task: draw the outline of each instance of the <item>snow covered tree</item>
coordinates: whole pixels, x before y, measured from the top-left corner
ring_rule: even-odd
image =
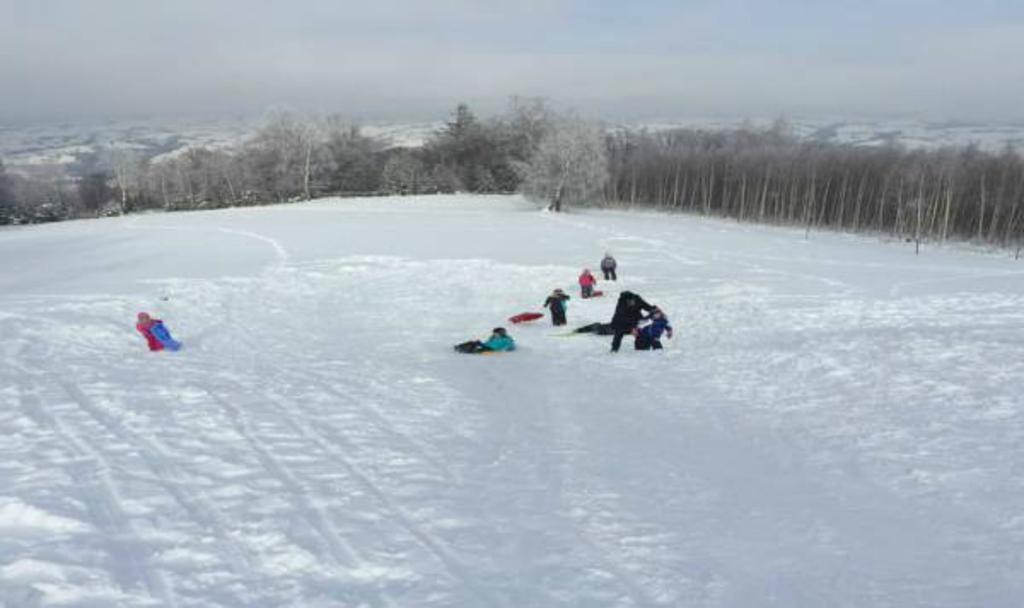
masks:
[[[317,152],[318,142],[318,130],[288,111],[275,111],[270,114],[264,124],[252,139],[246,143],[243,154],[250,187],[266,200],[279,201],[301,196],[307,200],[312,197],[312,178],[317,169],[315,164],[319,159]]]
[[[403,149],[390,156],[384,166],[381,178],[383,188],[387,193],[402,194],[419,194],[424,174],[424,167],[422,162],[411,153]]]
[[[70,181],[62,164],[35,168],[30,177],[20,177],[12,181],[15,217],[16,222],[39,223],[60,221],[73,217],[76,213],[77,200],[70,188]]]
[[[602,195],[604,185],[608,178],[608,167],[604,129],[599,125],[585,121],[573,114],[557,118],[543,134],[532,157],[525,168],[523,191],[529,198],[546,203],[551,211],[562,211],[564,207],[588,202]]]
[[[529,149],[524,143],[529,139],[515,129],[517,124],[505,116],[479,121],[465,104],[460,104],[455,111],[453,118],[444,129],[431,138],[423,150],[421,160],[444,181],[449,176],[454,177],[453,189],[471,192],[513,192],[518,188],[521,178],[515,167],[515,162],[525,160],[524,152]]]
[[[78,193],[82,209],[98,215],[110,201],[114,200],[114,193],[109,184],[109,176],[104,172],[98,171],[89,174],[81,178],[78,183]]]
[[[324,183],[328,191],[344,193],[367,193],[377,191],[380,186],[380,181],[383,165],[380,154],[381,148],[379,143],[361,133],[359,127],[346,124],[335,117],[328,121],[324,154],[325,160],[322,167]]]
[[[131,210],[132,199],[138,198],[144,169],[143,165],[144,161],[142,155],[136,150],[128,148],[111,148],[108,153],[108,162],[113,173],[114,181],[118,191],[119,209],[122,215]]]
[[[512,147],[511,152],[514,160],[525,161],[532,157],[544,136],[552,127],[557,117],[555,113],[543,98],[513,97],[506,112],[508,129],[512,136]]]

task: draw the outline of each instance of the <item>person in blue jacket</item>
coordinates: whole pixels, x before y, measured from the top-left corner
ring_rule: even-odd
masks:
[[[663,333],[667,338],[671,339],[673,334],[673,330],[667,317],[661,309],[654,307],[648,317],[649,323],[638,329],[635,334],[635,341],[634,345],[636,350],[659,350],[663,348],[660,339]]]
[[[501,327],[493,328],[491,336],[485,341],[474,340],[456,345],[454,349],[458,352],[469,354],[475,354],[489,352],[510,352],[515,350],[516,346],[514,339],[509,335],[505,329]]]

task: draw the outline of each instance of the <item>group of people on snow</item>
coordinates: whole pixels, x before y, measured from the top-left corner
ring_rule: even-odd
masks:
[[[599,335],[612,335],[611,352],[618,352],[623,338],[628,334],[634,336],[636,350],[657,350],[663,348],[660,340],[663,335],[672,338],[672,328],[664,312],[631,291],[621,291],[610,323],[594,323],[575,329],[573,333],[591,333]],[[169,331],[160,319],[152,318],[146,311],[137,314],[136,329],[144,338],[150,351],[177,351],[183,345],[172,337]],[[471,340],[457,345],[453,348],[460,353],[475,354],[515,351],[516,342],[504,327],[495,327],[487,340]],[[557,327],[566,325],[569,296],[561,288],[553,290],[542,305],[549,310],[552,324]],[[594,290],[598,280],[588,269],[584,269],[578,279],[583,300],[602,294]],[[616,260],[607,252],[600,264],[605,280],[616,281]],[[641,327],[642,320],[647,322]]]
[[[673,330],[665,313],[658,307],[650,304],[637,294],[630,291],[621,291],[610,323],[593,323],[574,329],[573,333],[589,333],[612,336],[611,352],[618,352],[624,337],[629,334],[634,337],[635,350],[659,350],[663,348],[661,341],[662,336],[672,339]],[[473,340],[454,346],[455,351],[472,354],[515,350],[515,342],[504,328],[497,327],[487,341]],[[548,309],[553,327],[566,326],[568,304],[571,297],[560,288],[556,288],[544,301],[543,307]],[[594,290],[598,280],[588,269],[584,269],[578,279],[583,300],[602,294]],[[607,252],[601,262],[601,268],[606,280],[616,280],[616,260]]]

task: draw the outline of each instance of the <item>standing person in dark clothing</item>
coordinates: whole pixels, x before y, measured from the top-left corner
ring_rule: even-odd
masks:
[[[604,279],[615,281],[617,280],[616,272],[617,262],[611,254],[606,252],[606,253],[600,264],[601,269],[604,275]]]
[[[629,291],[624,291],[620,294],[611,323],[614,330],[614,335],[611,347],[611,352],[618,352],[623,336],[634,331],[642,317],[642,312],[652,312],[655,307],[649,304],[638,295]]]
[[[566,317],[567,301],[571,298],[561,289],[555,289],[549,297],[544,301],[544,306],[550,309],[552,322],[553,326],[558,326],[567,325]]]

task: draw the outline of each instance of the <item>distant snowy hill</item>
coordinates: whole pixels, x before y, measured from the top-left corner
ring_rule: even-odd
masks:
[[[104,160],[96,154],[105,148],[128,147],[137,149],[149,156],[174,155],[189,147],[229,148],[237,145],[256,129],[259,121],[247,119],[204,121],[133,121],[88,125],[62,124],[27,126],[0,126],[0,156],[8,166],[27,171],[51,165],[63,165],[80,174]],[[996,151],[1009,144],[1024,150],[1024,125],[930,123],[922,121],[898,121],[794,120],[789,123],[798,136],[815,140],[858,145],[879,145],[891,142],[918,148],[934,148],[942,146],[976,144],[983,149]],[[418,147],[444,125],[443,121],[362,125],[364,133],[394,147]],[[681,120],[666,119],[616,125],[621,128],[660,130],[680,127],[710,129],[730,129],[746,124],[765,126],[772,124],[770,120],[695,119]]]
[[[874,146],[888,144],[897,144],[912,148],[932,149],[945,146],[964,146],[972,144],[989,151],[999,151],[1008,144],[1015,146],[1018,150],[1024,150],[1024,124],[989,124],[943,123],[909,120],[865,121],[836,120],[795,120],[785,121],[796,135],[804,139],[843,144]],[[746,125],[764,128],[772,124],[774,120],[701,119],[665,120],[620,125],[620,128],[645,128],[653,131],[677,128],[686,128],[712,130],[732,129]]]
[[[1024,265],[1004,255],[911,246],[872,238],[642,212],[543,213],[517,197],[451,196],[357,199],[191,213],[163,213],[0,230],[0,606],[212,608],[226,607],[631,607],[1016,606],[1024,605],[1024,446]],[[452,344],[485,335],[512,314],[540,308],[546,294],[558,286],[570,292],[569,327],[610,319],[619,291],[630,289],[665,309],[676,331],[663,352],[609,351],[608,337],[571,335],[542,321],[509,328],[520,349],[491,357],[456,354]],[[133,325],[140,310],[161,318],[186,347],[178,353],[149,353]],[[618,257],[620,282],[600,282],[605,297],[579,300],[575,277],[609,251]]]

